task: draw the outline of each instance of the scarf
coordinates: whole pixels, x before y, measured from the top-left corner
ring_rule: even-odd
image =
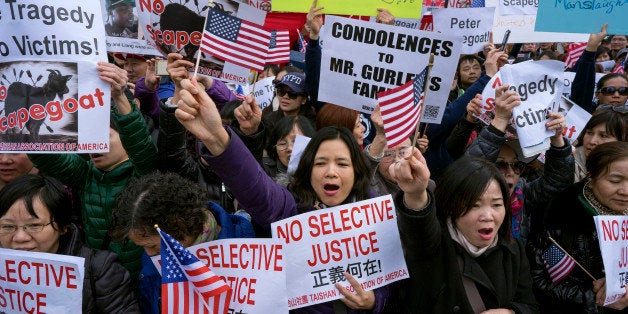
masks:
[[[204,212],[206,216],[206,220],[203,225],[203,229],[193,244],[194,245],[211,241],[216,240],[220,232],[220,227],[217,222],[214,216],[209,209],[205,209]]]
[[[483,254],[488,249],[496,246],[498,239],[498,235],[495,236],[493,242],[487,246],[482,248],[479,248],[470,243],[464,236],[463,234],[459,232],[453,225],[451,219],[447,219],[447,225],[448,231],[452,239],[463,247],[465,251],[475,258]]]
[[[524,204],[523,191],[520,185],[516,185],[513,192],[511,195],[511,208],[512,214],[511,233],[512,237],[516,239],[519,238],[521,229],[521,223],[523,216],[523,208]]]

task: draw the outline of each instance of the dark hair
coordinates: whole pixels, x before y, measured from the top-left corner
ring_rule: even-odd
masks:
[[[331,126],[318,130],[306,147],[304,151],[298,166],[293,176],[292,181],[288,187],[294,195],[298,203],[299,212],[309,211],[318,198],[311,184],[311,176],[315,157],[322,142],[338,139],[344,142],[348,147],[353,167],[355,180],[351,192],[345,201],[348,201],[354,198],[358,201],[369,198],[369,182],[371,170],[367,161],[355,139],[352,133],[345,128]]]
[[[438,218],[444,223],[450,218],[454,226],[456,219],[465,215],[473,206],[486,190],[490,182],[494,180],[498,183],[501,190],[505,209],[505,216],[498,232],[500,238],[508,241],[510,238],[511,214],[509,191],[508,186],[501,172],[497,169],[495,165],[487,160],[475,157],[464,157],[459,159],[446,168],[436,187],[434,195]]]
[[[595,111],[579,135],[577,139],[576,147],[582,146],[584,136],[587,130],[590,130],[601,124],[605,124],[607,133],[617,138],[618,141],[628,141],[628,115],[615,112],[611,106],[607,108],[602,108]]]
[[[546,56],[550,58],[550,60],[557,60],[556,57],[556,53],[552,51],[542,51],[540,54],[535,57],[535,60],[541,60],[541,57]]]
[[[187,180],[175,173],[164,173],[154,172],[154,173],[131,179],[117,199],[117,207],[112,211],[113,220],[110,230],[110,235],[115,241],[122,242],[131,230],[141,230],[147,234],[157,234],[153,225],[157,224],[161,229],[180,241],[187,236],[197,237],[202,231],[207,218],[204,206],[209,198],[206,193],[199,185]]]
[[[596,58],[601,55],[605,53],[608,54],[609,58],[611,57],[611,52],[610,48],[608,48],[604,46],[599,46],[596,51],[595,58]]]
[[[465,55],[461,55],[459,59],[458,64],[456,68],[456,74],[459,79],[460,77],[460,69],[462,65],[463,62],[469,62],[473,63],[473,61],[477,61],[482,68],[483,69],[484,69],[483,65],[483,61],[477,56],[473,54],[469,54]]]
[[[61,230],[65,230],[71,223],[72,203],[70,195],[63,184],[54,178],[43,175],[28,174],[24,174],[7,184],[0,192],[0,217],[5,215],[11,206],[18,201],[23,200],[30,215],[39,218],[36,214],[33,205],[35,199],[39,199],[44,206],[48,209],[51,219],[54,220]]]
[[[234,110],[241,105],[243,101],[237,99],[227,102],[224,106],[220,111],[220,115],[223,122],[223,123],[228,124],[232,121],[236,119],[234,115]]]
[[[276,151],[275,146],[279,140],[283,138],[289,134],[292,130],[294,126],[297,126],[303,134],[304,136],[311,137],[315,134],[315,131],[311,121],[303,116],[298,115],[294,116],[286,116],[280,119],[277,123],[272,129],[267,139],[266,148],[269,157],[274,160],[278,160],[278,155]]]
[[[608,171],[610,164],[619,160],[628,159],[628,142],[618,141],[614,142],[609,142],[598,145],[595,147],[586,160],[586,168],[589,173],[590,178],[596,178]]]
[[[609,73],[600,78],[600,79],[597,84],[596,91],[598,91],[599,92],[601,88],[605,87],[605,83],[611,79],[620,77],[627,81],[628,83],[628,77],[626,74],[616,73]]]
[[[278,65],[276,64],[266,64],[264,67],[264,71],[268,70],[272,72],[274,76],[275,75],[278,74],[278,73],[280,69]]]
[[[359,116],[359,112],[355,110],[336,105],[335,104],[327,103],[321,107],[316,116],[316,130],[319,130],[325,127],[330,126],[346,127],[352,133],[355,126],[357,117]]]

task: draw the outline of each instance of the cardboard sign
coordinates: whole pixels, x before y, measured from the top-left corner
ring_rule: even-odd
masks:
[[[275,239],[248,238],[244,239],[229,239],[210,241],[186,248],[204,263],[217,275],[223,278],[232,289],[231,300],[229,307],[229,313],[263,314],[268,313],[288,313],[288,304],[287,300],[285,264],[287,259],[282,242]],[[161,275],[160,256],[152,256],[151,260]],[[194,287],[190,285],[190,293],[194,293]]]
[[[587,34],[598,33],[604,24],[608,23],[607,33],[612,34],[628,34],[628,26],[626,23],[626,14],[628,5],[625,1],[617,0],[586,1],[574,0],[540,0],[535,31],[579,33]]]
[[[626,293],[626,286],[628,283],[628,217],[618,215],[616,216],[594,216],[598,237],[599,244],[603,260],[606,283],[606,297],[604,301],[604,306],[614,303],[623,297]]]
[[[0,313],[82,313],[82,301],[84,273],[84,258],[57,254],[23,251],[0,248]]]
[[[432,10],[433,21],[434,25],[434,31],[447,35],[458,36],[462,36],[462,43],[461,54],[472,54],[483,50],[484,45],[490,43],[491,34],[495,8],[493,7],[486,7],[484,8],[471,8],[449,9],[436,9]]]
[[[377,0],[345,0],[341,1],[327,0],[318,0],[317,5],[324,7],[322,12],[328,14],[349,15],[370,16],[374,16],[378,13],[377,8],[384,8],[391,12],[395,17],[406,18],[419,18],[421,14],[422,1],[393,1],[389,0],[385,1]],[[276,0],[272,0],[272,10],[280,12],[309,12],[313,1]]]
[[[96,67],[99,61],[107,61],[104,26],[99,2],[69,1],[49,1],[45,3],[33,0],[0,2],[0,39],[0,151],[40,153],[87,152],[108,152],[109,145],[110,85],[99,79]]]
[[[334,284],[338,283],[353,292],[353,289],[344,276],[344,272],[351,274],[365,290],[371,290],[408,277],[408,273],[403,254],[396,222],[395,208],[391,195],[309,212],[276,222],[271,225],[272,237],[283,241],[286,254],[286,268],[288,299],[289,308],[293,309],[339,299],[343,297]]]
[[[453,79],[462,44],[458,38],[442,34],[412,30],[407,28],[397,27],[332,16],[327,16],[325,26],[320,34],[323,43],[319,92],[319,101],[335,104],[370,114],[377,104],[376,93],[402,85],[420,73],[429,62],[430,54],[434,52],[434,64],[430,74],[429,85],[425,99],[426,106],[422,121],[430,123],[440,123]]]

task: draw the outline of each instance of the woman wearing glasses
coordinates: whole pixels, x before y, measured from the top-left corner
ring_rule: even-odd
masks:
[[[556,132],[550,139],[551,146],[546,152],[546,159],[543,175],[536,180],[528,182],[520,176],[526,164],[521,162],[514,149],[507,142],[505,131],[512,116],[512,110],[521,103],[518,93],[508,89],[509,85],[503,85],[496,90],[495,105],[495,116],[491,124],[482,130],[470,147],[467,154],[484,158],[495,163],[504,176],[508,185],[512,212],[512,222],[511,231],[513,238],[520,238],[525,242],[532,228],[538,227],[536,221],[543,218],[539,212],[553,196],[573,183],[574,161],[568,140],[562,137],[562,131],[565,124],[565,119],[560,113],[550,112],[546,128]]]
[[[575,145],[575,182],[579,182],[587,177],[587,170],[585,162],[588,156],[595,147],[606,142],[623,141],[628,141],[628,106],[624,105],[618,106],[604,105],[600,105],[589,120],[580,134]]]
[[[601,32],[596,34],[591,34],[587,43],[585,50],[575,66],[576,72],[572,86],[570,99],[575,103],[579,105],[590,113],[593,113],[598,105],[607,104],[614,106],[622,105],[626,104],[628,97],[628,77],[623,73],[609,73],[602,77],[597,84],[597,89],[595,89],[595,75],[596,71],[595,66],[595,60],[596,52],[606,34],[606,23],[602,28]],[[593,101],[594,95],[597,101]]]
[[[605,299],[606,281],[603,262],[593,216],[602,215],[628,215],[628,142],[615,141],[598,145],[587,157],[586,164],[590,177],[569,187],[555,197],[548,205],[544,222],[544,231],[537,236],[531,237],[527,249],[530,260],[531,273],[537,298],[543,313],[628,313],[628,284],[625,288],[626,292],[620,299],[606,307],[602,308]],[[592,280],[578,265],[563,276],[555,275],[551,276],[544,262],[552,243],[547,236],[552,237],[568,254],[597,280]]]
[[[85,271],[83,287],[83,313],[140,313],[131,283],[129,273],[116,261],[117,255],[107,250],[93,250],[82,244],[78,229],[70,220],[71,199],[63,185],[55,179],[31,174],[24,174],[6,185],[0,192],[0,243],[2,248],[76,256],[85,258]]]

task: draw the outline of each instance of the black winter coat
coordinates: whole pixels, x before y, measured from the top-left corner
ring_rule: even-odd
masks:
[[[66,233],[60,237],[59,254],[81,257],[85,258],[85,273],[83,285],[83,292],[82,313],[140,313],[136,297],[131,284],[129,272],[117,261],[117,254],[106,250],[97,251],[86,246],[80,241],[78,228],[72,223],[68,228]]]

